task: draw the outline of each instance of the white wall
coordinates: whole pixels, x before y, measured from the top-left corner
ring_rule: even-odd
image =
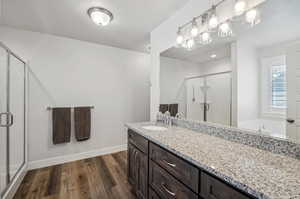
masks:
[[[198,64],[182,60],[165,57],[161,57],[160,61],[161,65],[160,76],[160,104],[165,104],[178,103],[179,105],[178,112],[186,114],[186,97],[185,84],[184,77],[199,75],[200,73],[200,68]]]
[[[25,59],[29,60],[29,64],[32,70],[29,77],[29,160],[34,167],[51,162],[59,162],[65,159],[76,158],[75,154],[93,151],[94,154],[112,149],[120,149],[126,142],[126,135],[124,123],[129,122],[145,121],[149,120],[149,100],[150,96],[149,85],[149,55],[136,52],[59,37],[43,34],[13,29],[5,27],[0,27],[0,39]],[[96,107],[92,111],[92,131],[90,140],[83,142],[76,142],[72,131],[71,143],[58,145],[52,145],[51,116],[51,112],[46,110],[46,106],[70,106],[83,105],[92,105]],[[69,156],[66,158],[56,158],[60,156]],[[46,159],[50,161],[43,161]]]
[[[237,45],[237,52],[236,50],[237,56],[237,90],[238,122],[248,120],[256,119],[259,114],[259,61],[257,56],[257,52],[256,48],[252,43],[247,37],[243,37],[238,39],[236,43]]]

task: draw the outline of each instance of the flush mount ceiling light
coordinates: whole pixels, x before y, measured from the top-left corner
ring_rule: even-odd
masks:
[[[98,25],[105,26],[109,24],[113,19],[113,14],[108,10],[104,8],[100,7],[91,7],[93,8],[89,8],[87,12],[90,17],[95,24]]]
[[[261,21],[261,16],[257,6],[250,6],[252,0],[220,0],[215,4],[215,0],[211,0],[212,4],[211,8],[207,10],[203,13],[184,24],[180,26],[178,30],[176,39],[177,47],[181,47],[188,50],[195,49],[196,44],[205,45],[210,44],[213,40],[215,36],[222,37],[229,37],[235,34],[233,32],[234,23],[239,23],[246,24],[241,21],[242,17],[240,16],[244,15],[244,21],[252,27],[260,23]],[[227,6],[222,6],[225,2],[229,2],[232,6],[231,8]],[[200,27],[197,22],[198,20],[202,22]],[[223,16],[225,12],[226,16]]]
[[[212,54],[210,57],[212,58],[216,58],[218,56],[216,54]]]

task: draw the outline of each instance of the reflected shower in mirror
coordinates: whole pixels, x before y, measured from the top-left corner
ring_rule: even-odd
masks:
[[[300,138],[300,26],[297,25],[300,20],[300,0],[268,0],[257,7],[261,19],[260,23],[253,27],[248,26],[244,24],[232,22],[233,35],[229,37],[213,37],[213,42],[205,45],[200,43],[194,45],[193,49],[186,49],[182,47],[173,47],[161,53],[160,68],[160,104],[178,104],[178,111],[187,119],[211,122],[251,130],[258,134],[288,139],[299,142]],[[212,29],[212,35],[216,34]]]
[[[231,95],[232,91],[231,84],[231,72],[232,68],[231,59],[231,43],[228,41],[223,41],[216,44],[199,48],[193,51],[188,51],[178,48],[172,48],[166,51],[161,54],[161,73],[160,71],[161,76],[160,80],[161,84],[161,104],[178,104],[178,111],[183,116],[189,119],[195,120],[206,121],[228,125],[232,125],[231,108]]]

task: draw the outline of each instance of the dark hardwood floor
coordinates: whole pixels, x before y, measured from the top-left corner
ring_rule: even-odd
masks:
[[[86,159],[40,169],[34,170],[28,172],[13,199],[137,199],[134,195],[131,187],[127,181],[127,152],[120,152],[118,153]]]

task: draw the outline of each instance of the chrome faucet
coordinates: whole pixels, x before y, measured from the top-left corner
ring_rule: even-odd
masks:
[[[163,121],[165,125],[172,126],[172,120],[171,115],[169,111],[166,111],[164,114],[164,120]]]
[[[178,112],[175,116],[175,118],[180,119],[184,118],[183,117],[183,114]]]

